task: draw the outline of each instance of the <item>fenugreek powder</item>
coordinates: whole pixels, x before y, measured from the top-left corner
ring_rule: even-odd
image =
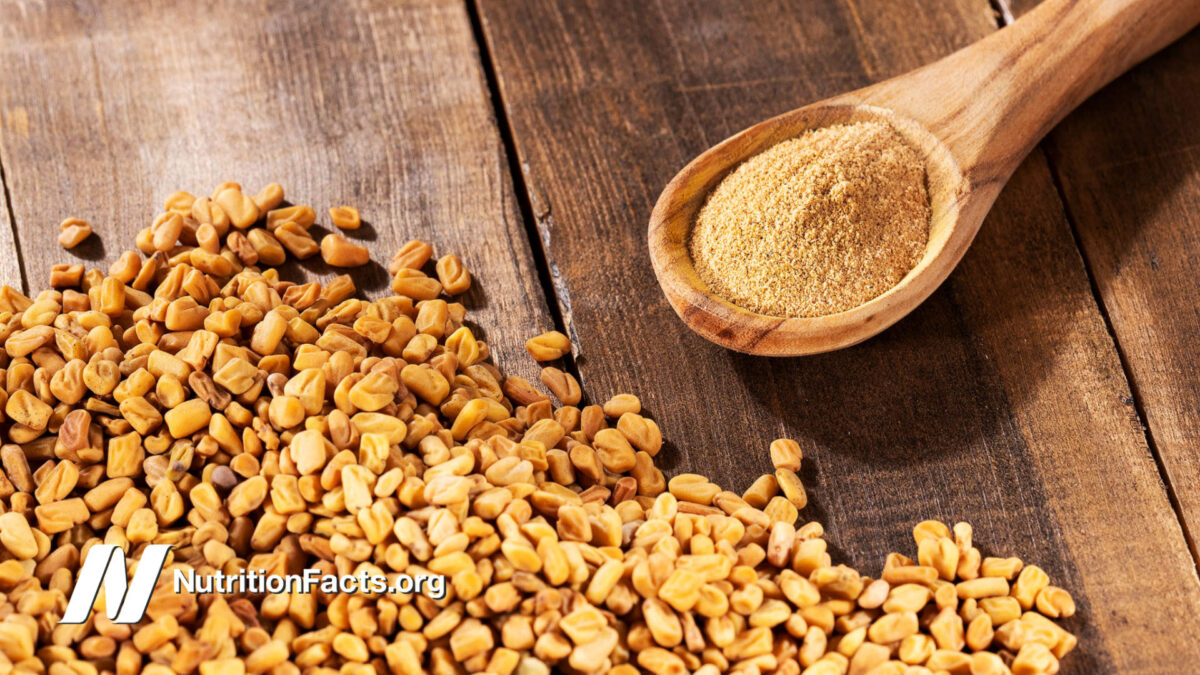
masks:
[[[718,185],[699,214],[689,245],[696,271],[711,290],[732,302],[760,314],[787,317],[813,317],[843,312],[869,301],[896,285],[920,260],[928,242],[930,210],[923,160],[890,125],[882,122],[861,122],[822,128],[778,144],[744,162]]]

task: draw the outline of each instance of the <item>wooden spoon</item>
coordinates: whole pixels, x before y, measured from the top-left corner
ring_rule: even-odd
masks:
[[[651,216],[648,241],[654,270],[669,301],[687,325],[702,336],[725,347],[753,354],[787,356],[820,353],[853,345],[884,330],[918,306],[948,277],[971,243],[995,199],[1021,161],[1056,123],[1095,91],[1200,23],[1200,0],[1047,0],[1023,18],[971,46],[907,74],[788,112],[751,127],[709,149],[686,166],[665,188]],[[687,249],[690,229],[711,190],[738,164],[772,146],[811,129],[834,124],[880,119],[888,121],[925,158],[932,213],[929,241],[924,257],[897,286],[863,305],[841,313],[813,318],[779,318],[754,313],[713,294],[695,272]]]

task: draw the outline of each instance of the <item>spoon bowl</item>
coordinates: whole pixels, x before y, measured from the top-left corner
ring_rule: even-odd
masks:
[[[922,125],[882,108],[838,102],[834,99],[788,112],[749,128],[706,151],[691,162],[667,185],[652,214],[648,236],[653,266],[666,297],[689,327],[709,340],[733,350],[763,355],[784,356],[817,353],[851,346],[887,328],[917,306],[945,279],[972,240],[975,231],[957,227],[963,178],[956,162],[946,147]],[[900,283],[878,297],[852,309],[832,315],[794,318],[769,316],[749,311],[713,293],[696,273],[689,251],[690,231],[709,194],[734,167],[778,143],[817,128],[864,121],[887,121],[924,160],[931,208],[930,237],[923,257]]]
[[[652,212],[648,232],[650,259],[666,298],[686,325],[703,337],[726,348],[759,355],[792,356],[821,353],[854,345],[883,331],[917,307],[949,276],[972,242],[994,200],[1020,162],[1059,120],[1104,84],[1200,24],[1200,3],[1171,0],[1048,0],[1020,20],[973,45],[908,74],[794,110],[749,127],[699,155],[668,183]],[[778,143],[819,127],[873,120],[887,122],[924,160],[931,211],[929,239],[923,258],[897,285],[866,303],[839,313],[815,317],[775,317],[756,313],[731,303],[710,290],[694,269],[689,250],[690,231],[712,190],[739,164]]]

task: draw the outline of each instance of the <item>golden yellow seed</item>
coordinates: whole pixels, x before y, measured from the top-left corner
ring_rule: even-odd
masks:
[[[323,260],[329,265],[337,267],[359,267],[365,265],[369,260],[369,250],[364,246],[355,244],[338,234],[332,233],[325,236],[320,243],[320,249]]]
[[[790,439],[777,439],[770,444],[769,451],[772,464],[776,469],[785,468],[798,473],[801,468],[802,452],[798,443]]]
[[[529,339],[526,343],[526,349],[536,361],[548,361],[560,358],[571,351],[571,344],[569,338],[558,331],[550,331]]]
[[[211,417],[211,410],[205,401],[197,399],[191,399],[168,411],[164,416],[169,431],[176,439],[189,435],[207,427]]]
[[[394,276],[391,288],[397,294],[408,297],[415,301],[435,299],[442,291],[441,283],[437,279],[431,278],[418,270],[406,267],[401,267]]]
[[[329,208],[329,213],[332,223],[338,228],[344,230],[357,230],[361,225],[361,220],[359,212],[357,208],[349,206],[337,206]]]
[[[255,223],[259,217],[259,210],[253,198],[244,194],[239,187],[229,187],[222,190],[213,197],[213,202],[219,206],[228,215],[231,225],[240,230],[245,230]]]
[[[275,209],[281,204],[285,197],[283,188],[280,184],[272,182],[264,187],[252,198],[260,214],[266,214]]]
[[[418,240],[411,240],[402,246],[394,256],[389,265],[389,273],[394,276],[398,274],[401,269],[419,270],[433,256],[433,249],[428,243]]]
[[[459,295],[469,290],[471,283],[471,277],[467,268],[456,255],[450,254],[440,258],[436,264],[436,272],[445,292],[450,295]]]
[[[775,472],[775,477],[784,497],[793,505],[798,509],[804,509],[807,505],[807,494],[801,480],[795,472],[786,468],[778,468]]]
[[[1045,616],[1053,618],[1068,618],[1074,615],[1076,609],[1074,601],[1070,594],[1063,589],[1055,586],[1048,585],[1043,587],[1038,593],[1035,600],[1035,604],[1038,611]]]
[[[1028,610],[1034,607],[1037,596],[1043,588],[1049,585],[1049,577],[1039,566],[1029,565],[1023,568],[1012,586],[1012,596],[1017,599],[1022,609]]]
[[[61,247],[65,249],[70,249],[75,247],[92,234],[92,226],[86,221],[79,218],[68,218],[60,224],[60,232],[58,236],[58,242]]]

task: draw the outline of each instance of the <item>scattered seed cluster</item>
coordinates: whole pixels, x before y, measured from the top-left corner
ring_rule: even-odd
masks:
[[[6,286],[0,292],[0,328],[4,338],[0,475],[0,673],[199,675],[374,673],[766,673],[824,675],[1051,674],[1076,640],[1052,620],[1075,612],[1070,595],[1019,559],[982,557],[968,525],[918,524],[916,559],[891,553],[878,580],[831,562],[819,523],[796,524],[806,502],[798,443],[780,439],[769,447],[775,470],[739,496],[694,473],[666,479],[654,462],[663,438],[635,395],[584,406],[574,376],[551,365],[540,378],[561,405],[520,377],[503,377],[464,320],[464,306],[444,298],[468,290],[471,276],[457,256],[447,255],[426,275],[433,249],[419,240],[405,245],[391,262],[394,296],[371,302],[357,299],[351,278],[301,284],[281,280],[271,265],[321,249],[307,234],[315,215],[308,206],[284,206],[278,185],[247,198],[236,184],[224,184],[213,198],[176,193],[138,242],[105,273],[73,264],[51,270],[51,289],[31,299]],[[173,544],[167,568],[140,625],[116,625],[100,610],[81,625],[59,624],[81,560],[98,542],[121,546],[135,562],[147,544]],[[447,598],[397,594],[178,595],[171,589],[174,568],[205,575],[247,569],[282,575],[314,567],[323,573],[440,574],[449,579]],[[528,340],[527,349],[540,362],[570,353],[568,337],[552,331]]]
[[[782,317],[811,317],[832,314],[857,307],[891,289],[919,262],[925,250],[929,234],[930,210],[923,160],[890,125],[882,122],[861,122],[818,129],[776,145],[744,162],[718,185],[697,217],[689,245],[696,271],[713,292],[738,305],[761,314]]]

